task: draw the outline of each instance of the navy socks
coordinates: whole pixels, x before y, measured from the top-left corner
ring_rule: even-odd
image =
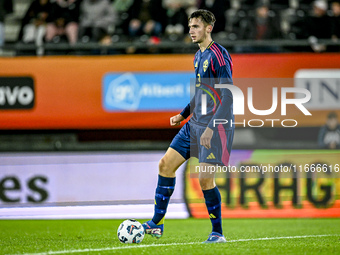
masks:
[[[152,220],[155,224],[159,225],[163,224],[164,220],[164,217],[166,213],[167,207],[169,203],[170,198],[174,190],[175,185],[175,181],[176,177],[172,178],[165,177],[158,175],[158,184],[156,189],[155,200],[155,204],[154,215],[152,219]]]
[[[212,231],[215,232],[222,234],[222,230],[221,209],[221,198],[220,193],[217,187],[214,188],[209,190],[203,190],[205,201],[208,211],[209,215],[212,225]]]

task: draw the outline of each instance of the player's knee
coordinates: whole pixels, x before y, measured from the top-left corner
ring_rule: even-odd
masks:
[[[174,169],[172,169],[170,162],[165,158],[167,157],[163,157],[159,162],[159,173],[164,176],[168,176],[173,174],[175,172]]]
[[[161,161],[160,159],[158,166],[160,175],[161,174],[167,174],[168,170],[168,165],[167,160],[163,157],[162,159],[161,157]]]
[[[214,178],[199,178],[200,185],[202,190],[206,190],[213,189],[215,186]]]

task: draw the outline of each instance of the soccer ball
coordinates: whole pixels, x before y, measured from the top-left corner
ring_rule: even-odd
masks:
[[[132,219],[128,219],[121,223],[117,231],[118,239],[123,243],[141,243],[144,237],[144,229],[141,223],[137,221]]]

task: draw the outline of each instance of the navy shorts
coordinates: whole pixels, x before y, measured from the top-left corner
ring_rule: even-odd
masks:
[[[207,149],[203,146],[200,145],[200,138],[206,128],[202,126],[192,123],[189,121],[182,127],[178,133],[171,142],[170,147],[172,148],[182,155],[185,159],[189,159],[191,157],[197,157],[200,163],[205,163],[223,165],[228,166],[229,160],[233,139],[234,133],[234,129],[225,129],[223,125],[219,125],[214,131],[213,136],[211,142],[211,148]]]

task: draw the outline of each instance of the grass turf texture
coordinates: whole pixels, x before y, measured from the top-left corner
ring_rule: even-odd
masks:
[[[122,220],[0,220],[0,254],[16,254],[39,253],[46,254],[50,251],[61,251],[53,254],[196,254],[288,254],[340,254],[340,219],[229,219],[223,220],[224,233],[229,243],[221,244],[202,244],[211,230],[209,219],[189,219],[187,220],[165,220],[165,232],[162,238],[158,240],[147,235],[141,244],[121,244],[117,238],[116,231]],[[334,235],[331,236],[265,240],[250,240],[242,241],[239,239],[253,239],[269,237],[282,237],[305,236],[308,235]],[[173,243],[187,243],[184,245],[177,245]],[[157,244],[167,244],[159,246],[148,246]],[[78,253],[73,250],[84,250]],[[99,249],[94,251],[85,249]],[[195,244],[186,244],[191,242]]]

